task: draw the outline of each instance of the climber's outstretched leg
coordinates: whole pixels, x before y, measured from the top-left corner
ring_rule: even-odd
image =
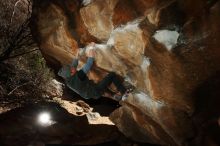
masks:
[[[121,93],[121,95],[125,94],[126,90],[126,89],[118,78],[116,74],[113,72],[112,72],[108,74],[103,80],[98,83],[97,84],[97,90],[103,94],[108,88],[111,84],[112,83],[116,86],[117,90]]]
[[[133,91],[133,87],[129,84],[130,85],[125,87],[118,78],[116,74],[113,72],[112,72],[110,73],[101,81],[97,84],[97,87],[96,87],[99,92],[105,96],[115,100],[119,101],[123,98],[126,98],[127,97],[129,93]],[[118,92],[119,90],[120,94],[118,93],[114,94],[110,93],[108,88],[111,84],[112,82],[116,87]]]

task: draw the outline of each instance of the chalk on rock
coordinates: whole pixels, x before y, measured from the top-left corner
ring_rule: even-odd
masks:
[[[153,36],[155,39],[166,47],[168,51],[170,51],[176,46],[178,38],[179,38],[179,33],[177,31],[165,30],[158,30]]]
[[[82,3],[84,6],[85,6],[89,5],[92,1],[93,0],[83,0]]]

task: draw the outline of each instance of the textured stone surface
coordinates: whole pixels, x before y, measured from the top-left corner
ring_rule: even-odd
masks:
[[[70,34],[67,29],[67,19],[64,15],[63,13],[64,13],[60,8],[55,5],[50,5],[48,9],[47,9],[39,15],[38,28],[41,32],[41,36],[40,37],[43,43],[40,47],[44,49],[44,53],[50,56],[59,56],[59,58],[54,58],[62,63],[66,63],[70,61],[73,56],[74,52],[73,53],[74,49],[78,47],[76,41],[72,39]],[[54,13],[49,13],[52,11]]]
[[[113,26],[111,18],[112,18],[114,7],[118,0],[104,0],[106,1],[100,0],[97,0],[93,1],[88,5],[87,6],[80,9],[80,13],[84,23],[88,30],[90,34],[94,36],[103,41],[108,39],[110,34],[113,29]]]
[[[90,78],[96,81],[100,80],[108,71],[114,71],[129,82],[136,87],[135,91],[123,102],[121,107],[112,114],[111,118],[123,133],[134,140],[154,143],[166,145],[202,145],[207,142],[216,143],[216,139],[209,135],[204,133],[218,119],[219,113],[219,86],[220,81],[219,77],[220,67],[220,35],[219,31],[220,19],[220,2],[216,0],[204,1],[197,0],[193,1],[187,0],[167,0],[163,1],[155,0],[92,0],[88,3],[84,4],[79,1],[73,0],[56,0],[52,2],[39,0],[35,0],[34,15],[33,32],[49,64],[55,65],[59,67],[63,64],[69,63],[79,47],[85,47],[90,41],[95,41],[97,55],[95,59],[96,62],[90,74]],[[85,55],[81,61],[85,63]],[[206,124],[210,121],[215,121],[211,124]],[[204,137],[206,142],[201,142]]]

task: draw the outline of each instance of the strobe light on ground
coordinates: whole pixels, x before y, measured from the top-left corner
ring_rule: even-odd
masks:
[[[51,117],[49,113],[47,112],[43,112],[39,114],[38,117],[38,122],[42,125],[46,125],[44,126],[51,125],[52,124]]]

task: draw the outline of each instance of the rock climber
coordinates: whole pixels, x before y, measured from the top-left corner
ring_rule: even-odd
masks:
[[[79,55],[74,59],[73,60],[71,64],[64,66],[59,70],[58,75],[62,77],[65,81],[67,86],[72,90],[77,93],[82,97],[86,99],[91,99],[91,98],[95,99],[99,99],[104,93],[107,90],[111,83],[114,83],[117,89],[120,93],[121,94],[116,94],[112,96],[113,99],[119,101],[129,93],[130,89],[126,89],[121,82],[117,77],[117,75],[113,72],[110,73],[99,82],[98,83],[94,83],[94,81],[88,79],[87,74],[90,70],[93,64],[96,53],[94,49],[90,49],[87,56],[88,58],[86,64],[79,70],[77,70]],[[94,48],[95,47],[95,43],[93,42],[89,44],[89,46]]]

